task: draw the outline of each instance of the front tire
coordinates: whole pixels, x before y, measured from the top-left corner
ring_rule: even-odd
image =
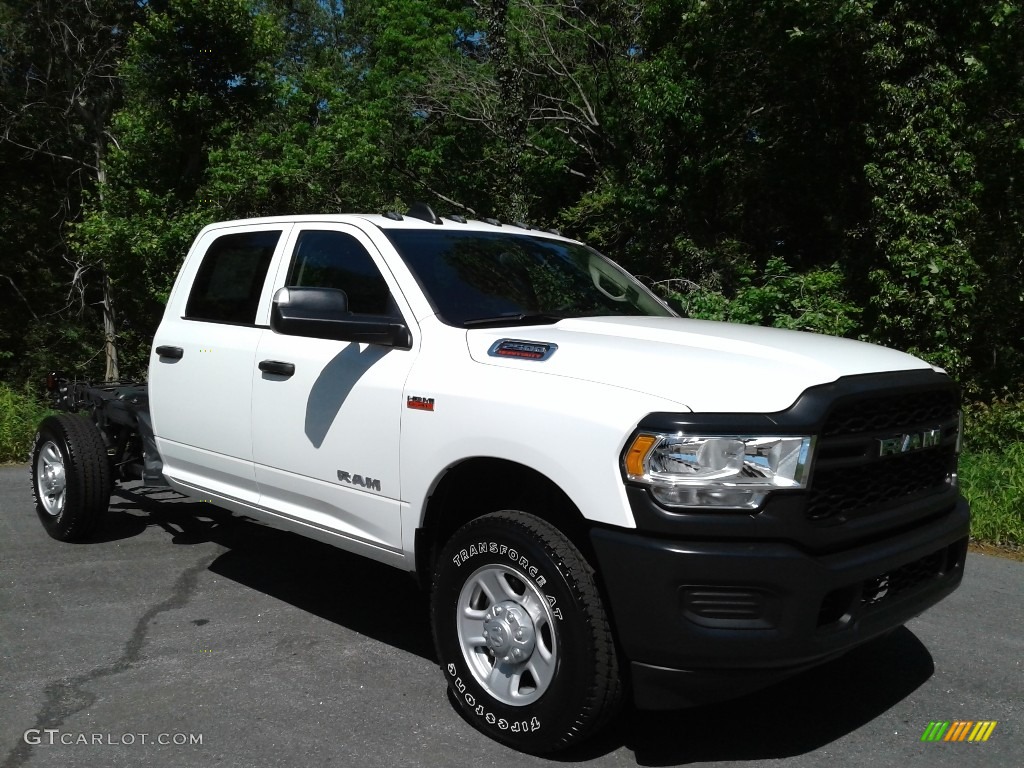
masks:
[[[103,440],[96,426],[84,416],[61,414],[43,419],[36,435],[31,460],[31,473],[37,513],[45,529],[53,538],[63,541],[79,541],[89,536],[95,529],[109,505],[111,486],[110,464]]]
[[[438,656],[452,695],[468,720],[486,735],[524,752],[543,753],[565,748],[588,737],[616,711],[620,696],[618,666],[610,625],[601,603],[592,568],[571,541],[549,523],[523,512],[501,511],[473,520],[453,535],[437,562],[432,597],[432,622]]]

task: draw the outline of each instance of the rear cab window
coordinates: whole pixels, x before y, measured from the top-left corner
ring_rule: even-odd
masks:
[[[198,270],[185,308],[184,319],[246,325],[255,325],[266,276],[282,233],[280,229],[230,233],[221,235],[209,245]]]

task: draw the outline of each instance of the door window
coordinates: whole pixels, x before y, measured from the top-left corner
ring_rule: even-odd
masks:
[[[347,294],[350,312],[361,314],[398,317],[399,312],[384,278],[368,252],[355,238],[343,232],[309,230],[300,232],[286,286],[331,288],[343,290]]]
[[[254,324],[263,286],[272,257],[281,234],[279,230],[227,234],[218,237],[207,250],[194,282],[186,307],[185,319],[240,324]]]

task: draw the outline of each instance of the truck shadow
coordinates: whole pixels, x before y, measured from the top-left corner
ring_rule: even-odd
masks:
[[[921,686],[935,671],[929,651],[905,626],[842,657],[770,687],[737,699],[694,709],[658,712],[640,711],[628,708],[602,739],[563,756],[566,761],[587,760],[623,747],[633,752],[638,766],[669,766],[709,762],[780,759],[801,755],[822,748],[871,722]]]
[[[133,537],[154,524],[169,533],[174,544],[195,546],[211,543],[226,549],[209,567],[210,571],[289,604],[304,611],[435,663],[427,597],[409,574],[298,535],[273,529],[209,504],[187,500],[172,492],[117,487],[100,541]]]
[[[841,658],[729,705],[710,707],[698,718],[685,724],[679,742],[668,743],[656,735],[665,733],[666,720],[651,719],[641,722],[635,734],[637,755],[643,765],[675,764],[683,754],[688,760],[739,760],[787,757],[802,754],[826,745],[871,722],[911,694],[934,674],[935,669],[932,657],[926,648],[910,630],[902,627],[889,635],[859,648]]]
[[[931,655],[911,631],[903,627],[838,659],[740,699],[692,709],[660,712],[638,711],[628,706],[595,740],[552,757],[558,762],[588,762],[625,748],[633,753],[637,766],[666,766],[705,762],[777,759],[805,754],[828,745],[876,719],[927,681],[935,671]],[[113,540],[134,536],[154,525],[166,531],[177,545],[200,545],[212,543],[226,549],[209,567],[213,572],[327,620],[436,664],[430,629],[428,597],[408,574],[318,542],[263,526],[213,506],[180,498],[168,504],[169,493],[118,487],[102,539]]]

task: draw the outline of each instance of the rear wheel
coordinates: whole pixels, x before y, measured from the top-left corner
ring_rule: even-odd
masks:
[[[524,751],[540,753],[562,749],[588,737],[616,711],[620,685],[612,632],[595,583],[593,570],[573,543],[549,523],[523,512],[503,511],[473,520],[453,535],[436,565],[432,602],[432,622],[438,655],[452,696],[475,727],[497,740]]]
[[[44,527],[51,536],[61,541],[75,541],[83,539],[93,532],[109,505],[111,486],[111,472],[106,448],[97,427],[85,417],[69,414],[61,414],[43,419],[35,438],[31,466],[32,481],[37,513]]]

